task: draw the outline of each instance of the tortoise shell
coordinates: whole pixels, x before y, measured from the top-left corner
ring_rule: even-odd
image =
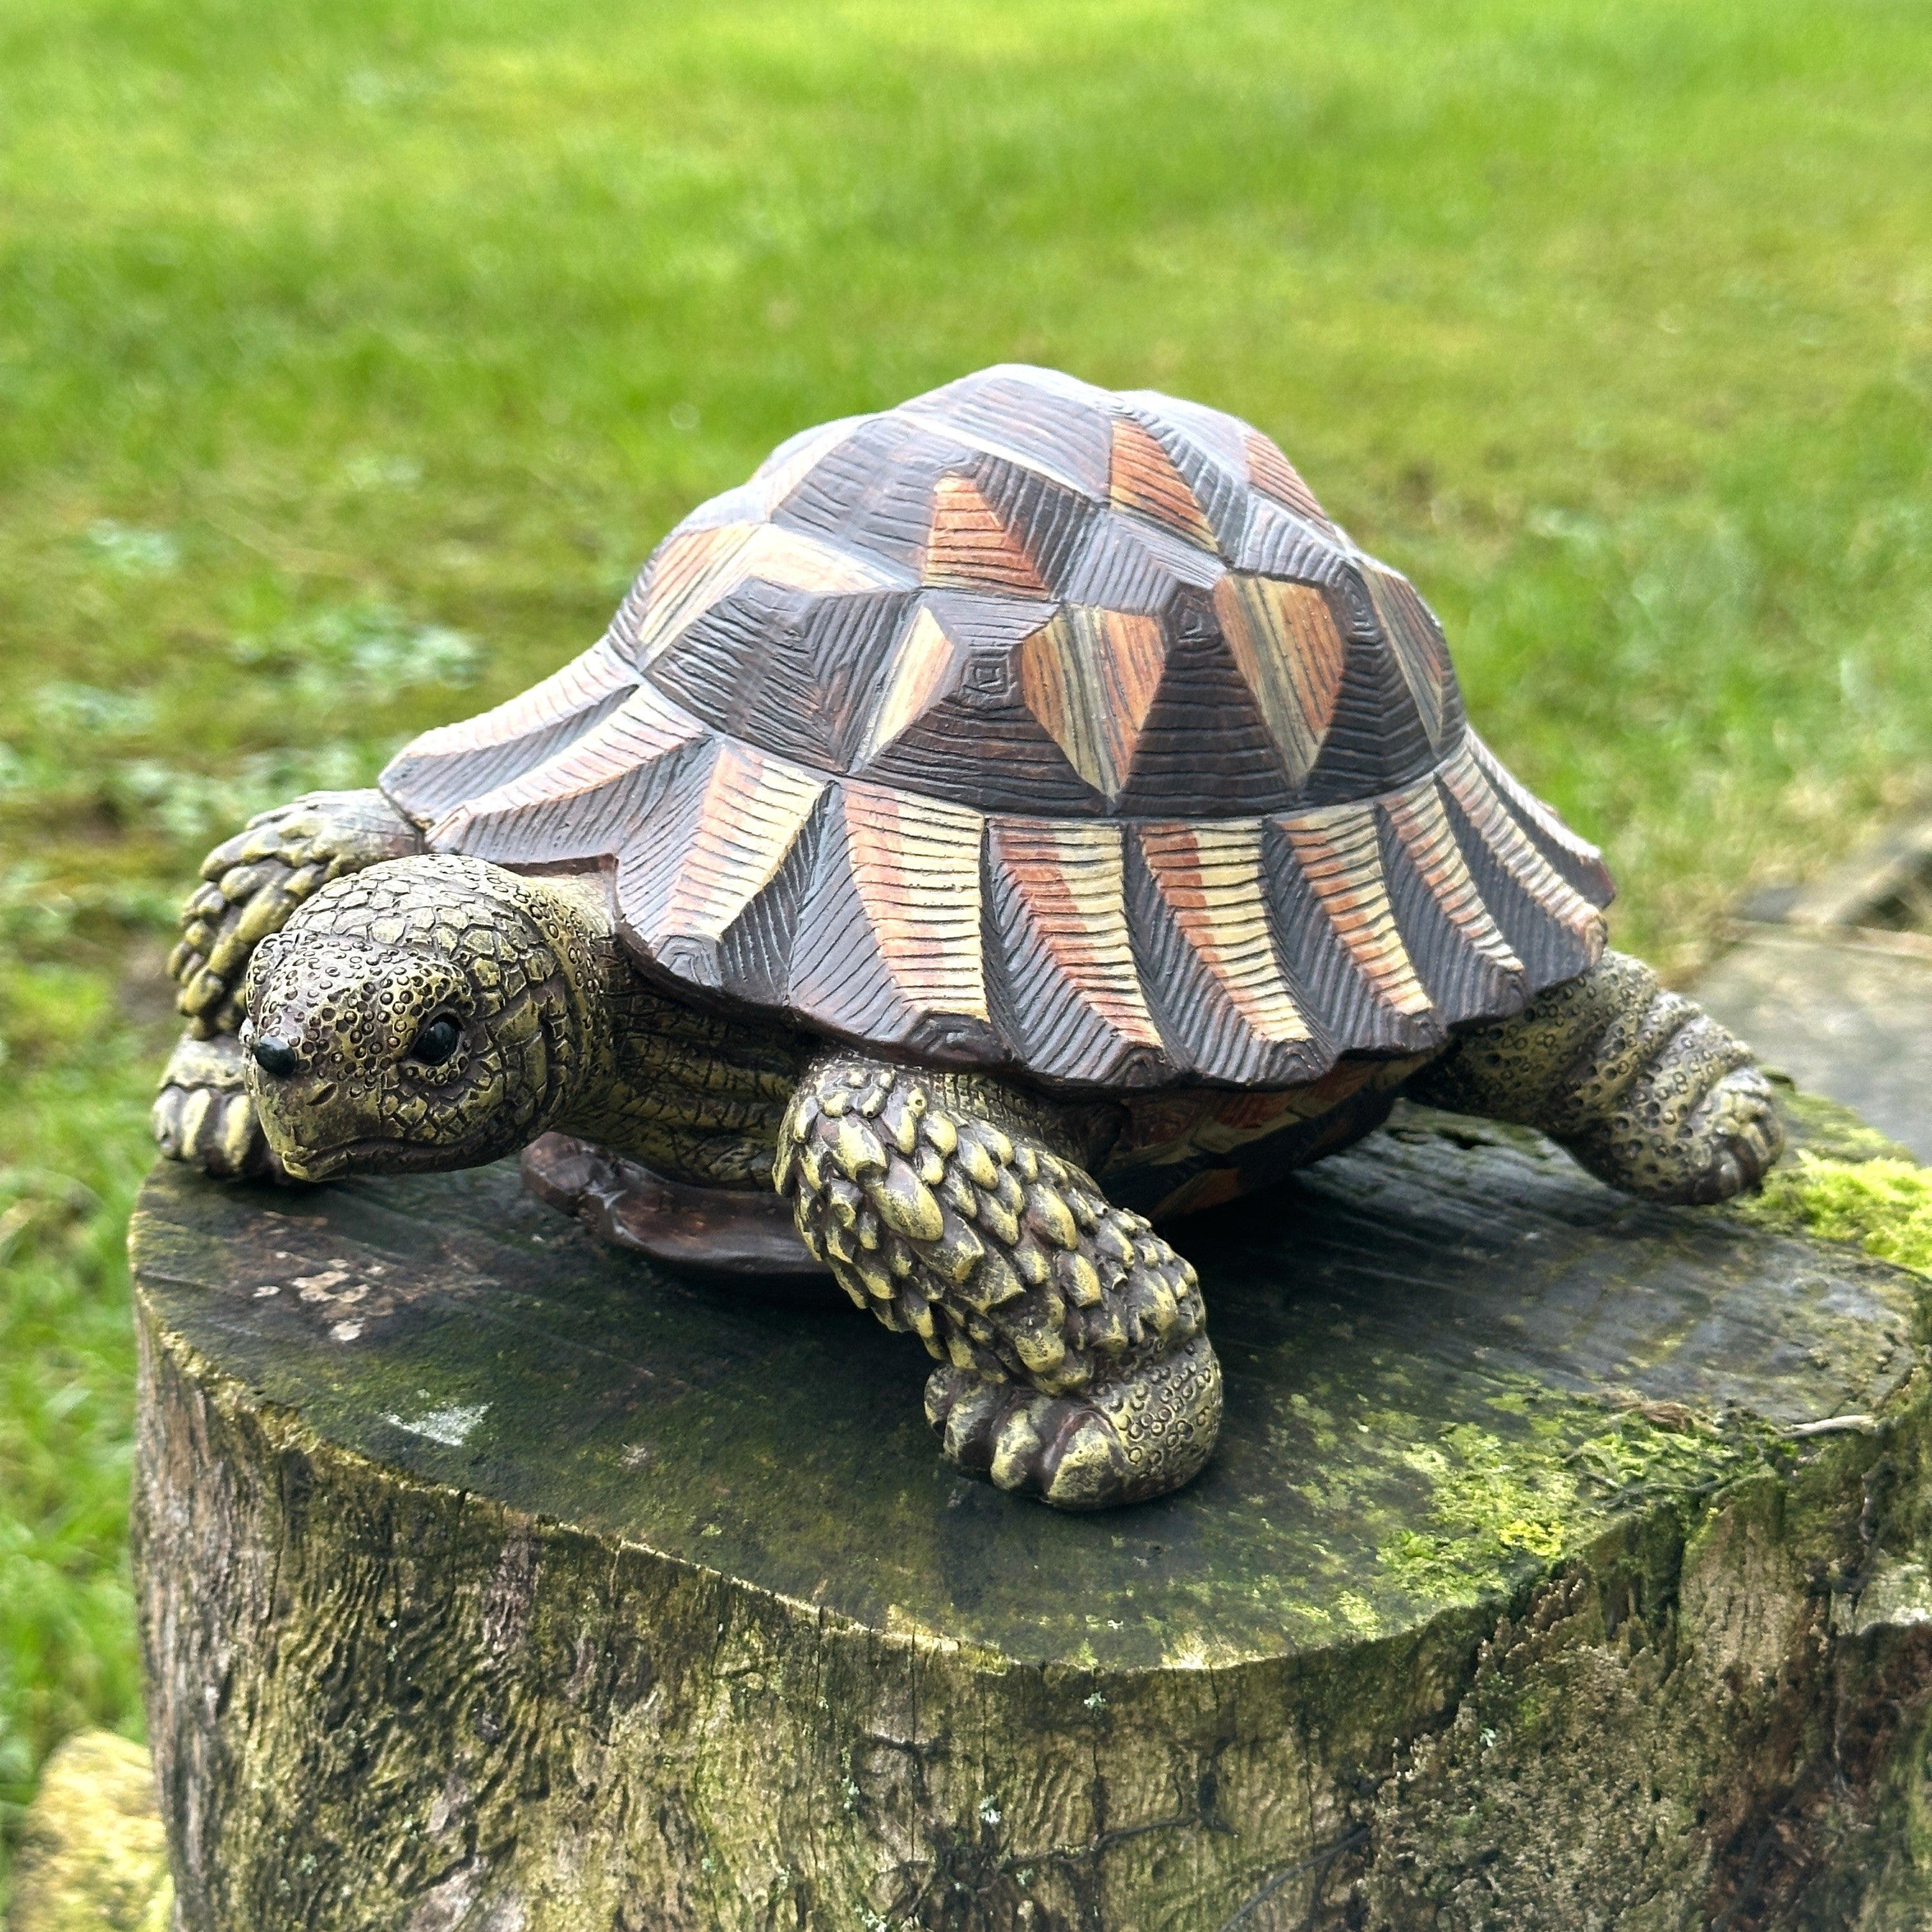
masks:
[[[829,423],[784,442],[745,485],[701,506],[658,546],[598,645],[521,698],[406,747],[380,783],[439,849],[523,868],[610,868],[622,936],[648,975],[706,999],[934,1061],[1006,1068],[1058,1087],[1298,1086],[1345,1054],[1424,1052],[1460,1024],[1506,1016],[1599,956],[1610,884],[1598,854],[1510,778],[1467,725],[1441,628],[1407,580],[1354,548],[1270,440],[1232,416],[1149,392],[1109,393],[1048,370],[1003,366],[968,376],[886,412]]]

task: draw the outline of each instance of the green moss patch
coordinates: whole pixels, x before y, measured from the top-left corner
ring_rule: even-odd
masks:
[[[1634,1403],[1604,1428],[1600,1404],[1579,1401],[1541,1405],[1563,1412],[1540,1416],[1528,1437],[1506,1438],[1469,1424],[1452,1425],[1435,1442],[1407,1451],[1402,1460],[1430,1485],[1419,1527],[1405,1527],[1381,1543],[1376,1552],[1384,1580],[1418,1599],[1472,1603],[1529,1570],[1585,1544],[1631,1506],[1700,1499],[1762,1461],[1771,1432],[1754,1424],[1700,1418],[1675,1403]]]
[[[1826,1239],[1856,1242],[1868,1253],[1896,1265],[1932,1276],[1932,1170],[1904,1160],[1888,1157],[1856,1160],[1825,1158],[1802,1148],[1794,1164],[1769,1176],[1762,1195],[1742,1210],[1760,1224]]]

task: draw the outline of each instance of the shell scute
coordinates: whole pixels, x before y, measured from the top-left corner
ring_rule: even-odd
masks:
[[[513,865],[608,866],[625,939],[650,967],[699,993],[843,1037],[1076,1087],[1293,1086],[1320,1078],[1341,1054],[1421,1052],[1468,1021],[1504,1016],[1598,956],[1610,884],[1598,854],[1507,774],[1467,727],[1442,628],[1406,579],[1355,548],[1271,440],[1232,416],[1145,392],[1116,395],[1050,371],[1004,367],[964,378],[892,410],[820,426],[782,445],[746,484],[698,510],[660,545],[596,647],[507,706],[417,740],[383,775],[388,795],[428,830],[431,846]]]
[[[922,578],[932,530],[934,492],[951,472],[974,460],[968,446],[914,423],[896,412],[863,420],[802,470],[770,512],[772,524],[865,555],[888,560],[913,581]]]

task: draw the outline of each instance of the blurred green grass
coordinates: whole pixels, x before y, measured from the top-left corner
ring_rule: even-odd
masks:
[[[1682,976],[1738,892],[1815,868],[1917,789],[1932,762],[1932,41],[1913,3],[1366,0],[1353,8],[1055,0],[696,8],[521,0],[14,1],[0,16],[0,1804],[17,1804],[50,1743],[80,1721],[138,1724],[123,1538],[131,1378],[119,1232],[146,1150],[146,1090],[170,1032],[155,982],[167,910],[205,844],[246,812],[312,782],[359,782],[408,730],[508,694],[589,640],[656,536],[792,430],[1008,358],[1052,363],[1106,384],[1158,386],[1237,411],[1274,433],[1358,539],[1413,574],[1448,624],[1475,718],[1517,771],[1607,848],[1624,886],[1617,935]]]

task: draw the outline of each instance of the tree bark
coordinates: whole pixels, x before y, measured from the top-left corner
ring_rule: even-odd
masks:
[[[1922,1760],[1932,1681],[1924,1280],[1757,1216],[1642,1207],[1603,1190],[1534,1136],[1408,1108],[1384,1132],[1274,1196],[1176,1227],[1202,1274],[1228,1394],[1220,1451],[1182,1494],[1103,1516],[1070,1519],[975,1484],[940,1464],[919,1409],[926,1358],[836,1298],[804,1307],[610,1252],[518,1190],[514,1168],[296,1192],[224,1187],[164,1168],[147,1184],[133,1231],[142,1354],[135,1546],[156,1760],[184,1932],[578,1932],[917,1928],[946,1932],[1274,1932],[1276,1928],[1888,1927],[1928,1884]]]

